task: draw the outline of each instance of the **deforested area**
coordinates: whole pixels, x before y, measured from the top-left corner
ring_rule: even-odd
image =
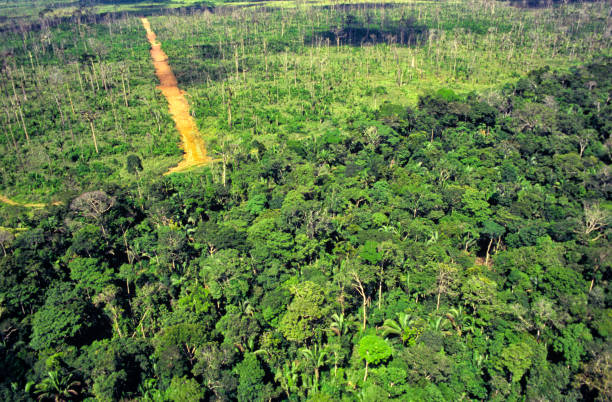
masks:
[[[56,2],[4,0],[0,6],[0,397],[8,401],[206,401],[304,401],[610,400],[612,396],[611,180],[612,140],[612,16],[609,2],[505,1],[484,0],[371,2],[295,1],[198,2],[193,0]]]

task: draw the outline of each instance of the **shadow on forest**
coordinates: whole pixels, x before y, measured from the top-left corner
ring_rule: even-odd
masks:
[[[336,46],[337,44],[357,47],[385,43],[395,43],[402,46],[421,46],[427,41],[429,32],[427,27],[423,25],[418,25],[412,20],[407,19],[397,22],[386,24],[385,29],[365,25],[360,23],[353,17],[348,15],[341,28],[317,32],[304,39],[306,44],[312,46]],[[190,63],[184,63],[179,60],[172,61],[172,67],[178,80],[185,85],[200,84],[207,81],[220,81],[235,73],[234,61],[226,57],[232,54],[233,50],[226,46],[221,48],[216,44],[200,44],[192,46],[202,59],[208,61],[197,68]],[[293,49],[298,42],[287,40],[271,39],[267,45],[267,53],[278,53]],[[240,73],[245,66],[249,70],[255,67],[247,64],[241,66]],[[222,61],[224,54],[226,59]]]
[[[385,9],[398,8],[406,5],[399,3],[361,3],[357,4],[345,3],[341,3],[341,4],[314,6],[319,9],[327,10],[332,9],[337,11],[341,11],[345,12],[355,10],[378,9]],[[311,2],[316,4],[316,1]]]
[[[428,28],[424,25],[417,25],[412,19],[407,19],[394,23],[389,24],[382,29],[359,23],[351,20],[350,14],[341,28],[317,32],[310,39],[310,44],[318,44],[322,41],[325,42],[329,41],[333,45],[337,44],[344,45],[357,46],[378,44],[385,43],[389,44],[393,43],[405,46],[418,46],[422,45],[427,41],[429,32]]]
[[[531,8],[536,9],[550,7],[557,4],[564,3],[576,3],[580,2],[583,3],[587,3],[596,2],[602,0],[503,0],[501,1],[506,2],[515,7],[528,9]]]
[[[317,31],[305,38],[304,43],[311,46],[335,46],[339,43],[340,45],[357,47],[385,43],[393,43],[403,46],[421,46],[428,40],[429,31],[426,26],[417,24],[413,19],[405,19],[385,24],[384,29],[358,20],[355,16],[349,14],[345,16],[341,27],[324,31]],[[185,85],[201,84],[208,81],[220,81],[235,73],[235,68],[233,60],[226,57],[233,54],[233,48],[225,46],[219,47],[218,44],[199,44],[193,46],[200,58],[207,62],[196,68],[190,63],[177,60],[172,61],[172,67],[178,80]],[[288,38],[281,39],[271,38],[267,43],[267,50],[268,54],[294,50],[297,42]],[[240,73],[244,67],[249,71],[256,66],[247,63],[240,66]]]
[[[360,3],[358,4],[344,3],[332,5],[317,5],[319,1],[307,1],[313,9],[322,10],[333,10],[343,12],[355,10],[384,9],[398,8],[404,5],[400,3]],[[258,7],[258,10],[269,12],[282,10],[282,8],[275,6],[266,6],[265,4],[267,0],[252,0],[247,4],[233,5],[233,2],[227,2],[224,4],[237,8],[251,8]],[[290,0],[276,0],[279,1],[292,1]]]

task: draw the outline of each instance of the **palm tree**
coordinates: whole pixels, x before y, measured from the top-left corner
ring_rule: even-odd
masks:
[[[487,361],[488,359],[488,355],[484,354],[480,354],[478,350],[474,350],[473,353],[472,357],[473,365],[478,368],[480,369],[482,367],[483,363]]]
[[[301,348],[300,352],[306,359],[308,363],[312,366],[314,373],[314,377],[313,388],[316,393],[318,385],[319,377],[319,369],[325,365],[327,361],[327,350],[319,345],[315,344],[312,349],[306,348]]]
[[[428,325],[429,324],[430,329],[435,331],[439,331],[443,333],[444,334],[449,334],[450,332],[448,330],[450,326],[450,321],[447,317],[437,316],[439,317],[433,316],[429,319]]]
[[[335,313],[331,316],[332,322],[330,325],[330,330],[338,336],[342,336],[347,334],[349,329],[353,322],[347,320],[342,312],[340,315]]]
[[[437,243],[439,239],[439,232],[437,231],[433,231],[430,237],[427,241],[426,244],[430,245],[433,244]]]
[[[447,314],[446,313],[446,318],[450,321],[453,327],[457,332],[460,337],[462,334],[462,329],[464,322],[468,317],[461,306],[455,308],[451,308]]]
[[[298,373],[299,363],[298,365],[294,360],[290,365],[288,361],[284,363],[286,364],[276,371],[274,379],[279,383],[285,392],[289,400],[291,400],[291,393],[297,391]]]
[[[382,327],[384,337],[393,336],[398,336],[402,339],[402,343],[404,343],[414,335],[414,325],[417,320],[411,314],[405,313],[397,313],[398,320],[388,319],[385,320]]]
[[[249,300],[239,301],[239,306],[241,311],[244,316],[248,316],[253,317],[255,311],[251,304]]]
[[[48,372],[48,377],[44,378],[41,382],[35,386],[35,391],[38,400],[52,400],[56,402],[63,402],[72,399],[78,395],[78,391],[77,390],[81,383],[77,381],[72,381],[72,375],[62,376],[60,372],[56,370]]]
[[[472,237],[472,233],[470,232],[468,232],[463,236],[462,241],[465,244],[464,249],[465,252],[469,252],[469,248],[473,246],[476,243],[477,239]]]
[[[464,324],[465,332],[467,333],[469,332],[471,336],[467,336],[470,338],[472,337],[474,338],[478,338],[482,336],[483,332],[482,328],[478,326],[476,321],[473,317],[467,316],[464,320]]]
[[[390,225],[382,225],[378,230],[385,233],[391,233],[395,235],[399,235],[398,229],[394,226]]]
[[[140,400],[146,402],[153,402],[160,401],[164,400],[162,393],[157,387],[157,380],[153,378],[148,378],[143,381],[138,387],[138,391],[140,395]]]

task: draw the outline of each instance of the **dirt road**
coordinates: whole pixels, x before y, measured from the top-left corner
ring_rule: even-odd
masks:
[[[156,39],[156,35],[151,29],[150,24],[147,18],[140,18],[147,35],[147,38],[151,45],[151,55],[155,69],[156,74],[160,82],[159,88],[167,100],[170,113],[182,138],[182,147],[184,151],[184,158],[177,166],[170,169],[167,174],[176,172],[180,172],[195,166],[205,164],[211,161],[206,152],[206,148],[195,123],[189,111],[189,104],[184,96],[184,92],[179,89],[177,80],[168,63],[168,57],[161,48],[161,44]]]
[[[41,203],[20,203],[12,200],[4,196],[0,195],[0,202],[10,205],[15,206],[19,206],[29,208],[43,208],[49,205],[49,204]],[[52,205],[61,205],[61,202],[57,201],[51,204]]]

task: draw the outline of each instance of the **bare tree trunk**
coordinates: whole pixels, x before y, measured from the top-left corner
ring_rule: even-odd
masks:
[[[64,115],[60,104],[59,99],[55,93],[53,95],[60,114],[62,126],[62,131],[65,136],[65,131],[66,125]],[[73,141],[74,143],[74,139],[73,137]]]
[[[489,266],[490,250],[493,242],[493,238],[491,238],[487,248],[486,254],[485,265]]]
[[[353,278],[355,282],[353,286],[361,296],[362,297],[363,313],[363,330],[367,329],[366,328],[367,318],[367,296],[366,296],[364,287],[357,274],[353,272]]]
[[[7,126],[9,127],[9,131],[11,135],[12,142],[15,149],[16,154],[19,158],[19,152],[16,140],[15,139],[13,132],[12,127],[10,116],[10,115],[7,109],[5,109],[5,111],[7,118]]]
[[[74,117],[76,113],[75,112],[73,103],[70,89],[68,85],[69,84],[66,84],[66,88],[68,96],[69,102],[70,104],[73,117]]]
[[[93,122],[93,120],[90,120],[89,123],[92,134],[92,136],[96,153],[99,153],[96,137]]]
[[[121,78],[123,91],[123,95],[126,109],[128,107],[128,103],[126,91],[125,82],[123,74],[121,74]]]
[[[226,178],[227,160],[228,158],[226,153],[225,152],[222,156],[222,183],[224,188],[226,185]]]
[[[232,125],[232,112],[231,108],[232,94],[231,88],[228,87],[228,98],[227,102],[228,120],[228,125],[231,129]]]
[[[589,293],[591,292],[594,286],[595,280],[595,275],[597,272],[599,268],[599,266],[596,266],[594,271],[593,273],[593,277],[591,281],[589,289]]]
[[[238,54],[238,50],[237,46],[234,46],[234,51],[235,49],[234,56],[235,62],[236,80],[237,82],[239,79],[239,67]]]
[[[81,91],[81,93],[84,93],[84,89],[81,77],[80,70],[78,66],[78,63],[75,63],[76,73],[80,87]]]
[[[24,101],[27,101],[27,96],[25,90],[25,73],[23,67],[24,66],[21,66],[22,78],[20,82],[20,85]]]
[[[141,179],[140,174],[138,170],[136,170],[136,171],[138,178],[137,183],[137,187],[139,195],[139,198],[142,199],[142,194],[140,186],[140,183]]]
[[[25,123],[25,122],[22,111],[21,112],[21,107],[19,104],[16,111],[15,110],[15,115],[17,119],[17,120],[21,119],[22,126],[26,139],[29,144],[30,140]]]
[[[95,66],[93,62],[93,59],[90,59],[91,66],[92,68],[92,72],[93,76],[92,81],[95,81],[95,84],[98,91],[100,90],[100,89],[96,73]]]
[[[120,329],[118,322],[118,316],[117,311],[115,307],[110,306],[113,316],[113,322],[116,330],[120,338],[123,338],[123,335]]]

